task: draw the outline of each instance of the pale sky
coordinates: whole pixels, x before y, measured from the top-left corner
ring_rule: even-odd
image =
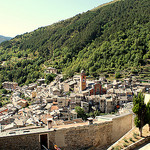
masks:
[[[0,35],[14,37],[14,36],[22,34],[26,32],[30,32],[40,27],[49,25],[57,22],[74,16],[80,13],[82,13],[92,9],[104,3],[106,3],[111,1],[113,0],[0,0]]]

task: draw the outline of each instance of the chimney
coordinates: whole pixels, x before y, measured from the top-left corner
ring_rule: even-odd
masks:
[[[87,118],[89,122],[89,125],[92,125],[93,123],[93,118],[89,117],[91,118]]]
[[[47,121],[47,123],[48,131],[51,127],[52,129],[52,122],[53,122],[52,118],[48,118]]]

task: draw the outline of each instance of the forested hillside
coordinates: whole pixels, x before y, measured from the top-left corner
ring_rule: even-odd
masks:
[[[122,0],[100,8],[95,10],[89,11],[85,13],[76,15],[70,19],[65,20],[46,27],[39,28],[33,32],[20,35],[9,41],[1,43],[0,48],[0,59],[1,63],[0,72],[0,83],[6,80],[15,81],[21,84],[34,82],[38,78],[45,75],[43,73],[46,66],[51,66],[56,68],[70,76],[76,72],[80,72],[80,70],[85,69],[86,73],[94,76],[98,76],[103,72],[113,72],[123,70],[135,72],[141,70],[142,66],[146,66],[150,57],[150,0]]]

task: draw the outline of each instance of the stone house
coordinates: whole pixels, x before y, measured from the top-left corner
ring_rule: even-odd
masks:
[[[66,82],[65,81],[63,87],[64,85],[64,92],[69,92],[69,84]]]
[[[80,75],[74,75],[73,78],[74,81],[79,82],[80,82]]]
[[[107,94],[103,95],[94,95],[87,97],[88,101],[91,100],[94,102],[94,106],[102,112],[104,113],[108,113],[114,110],[116,103],[116,96],[115,94],[109,95],[111,94]]]
[[[76,106],[80,106],[81,104],[81,100],[83,100],[84,96],[81,94],[79,94],[71,93],[69,97],[70,101],[69,102],[70,105],[69,105],[71,109],[74,109]]]
[[[3,88],[5,88],[7,90],[15,90],[17,88],[18,84],[19,83],[13,82],[3,82],[2,84]]]
[[[75,81],[71,81],[67,84],[69,84],[69,91],[75,91],[73,90],[79,91],[79,89],[77,85],[77,82]],[[77,87],[78,90],[76,90]]]
[[[61,96],[60,91],[58,88],[54,87],[52,90],[53,95]]]
[[[74,91],[75,93],[79,93],[80,89],[79,88],[79,82],[76,84],[74,84]]]
[[[124,79],[124,84],[127,85],[131,85],[131,80],[132,82],[131,78],[128,78]]]
[[[114,89],[114,93],[119,96],[126,96],[126,91],[124,89],[118,88],[120,89]]]
[[[113,83],[112,84],[114,89],[118,89],[119,85],[121,85],[121,81],[117,80],[113,80]]]
[[[145,92],[150,93],[150,83],[141,83],[140,85],[141,87],[145,87]]]
[[[37,86],[37,84],[35,83],[31,83],[30,85],[29,83],[28,90],[34,90]]]
[[[22,99],[21,99],[17,102],[17,106],[18,105],[22,107],[26,107],[28,104],[28,102],[26,100]]]
[[[71,111],[67,108],[62,108],[64,109],[60,109],[60,112],[59,119],[66,121],[64,120],[70,120],[77,119],[77,114],[74,110],[72,111]]]
[[[84,110],[87,114],[89,111],[89,103],[87,102],[81,101],[81,106]]]
[[[3,125],[7,125],[13,122],[14,122],[14,117],[6,115],[7,116],[2,116],[2,118],[0,118],[0,124]]]
[[[138,93],[143,92],[145,92],[145,87],[137,86],[138,87],[134,87],[133,90],[134,95],[138,95]]]
[[[1,116],[3,112],[7,112],[8,110],[9,109],[5,107],[1,107],[0,110],[0,114]]]
[[[127,96],[120,96],[116,99],[118,99],[119,105],[121,105],[130,101]]]
[[[47,103],[52,103],[53,102],[53,98],[49,96],[50,97],[45,98]]]
[[[27,90],[23,91],[23,92],[25,96],[25,97],[29,97],[32,98],[32,90]]]
[[[128,100],[132,101],[133,93],[133,91],[129,88],[127,89],[125,89],[126,95]]]
[[[100,99],[99,103],[99,107],[101,112],[107,112],[105,111],[106,109],[106,99]]]
[[[74,91],[74,86],[77,85],[77,82],[72,80],[73,79],[69,79],[64,82],[63,83],[64,89],[63,87],[64,91],[65,92]]]
[[[39,79],[37,80],[38,86],[40,86],[45,83],[45,79]]]
[[[14,123],[15,123],[17,128],[24,127],[25,125],[25,123],[26,119],[24,118],[15,118]]]
[[[57,69],[56,68],[48,67],[45,72],[45,73],[49,73],[52,74],[50,73],[57,74]]]
[[[68,104],[69,100],[69,98],[67,97],[58,97],[57,101],[58,103],[58,107],[61,108],[67,106],[68,106],[69,102]]]
[[[106,99],[106,110],[107,108],[106,113],[111,113],[113,110],[114,112],[115,104],[112,98],[108,99]]]

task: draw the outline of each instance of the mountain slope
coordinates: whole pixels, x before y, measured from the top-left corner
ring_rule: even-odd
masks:
[[[7,61],[4,66],[1,67],[1,71],[2,77],[0,78],[0,82],[5,80],[16,81],[20,84],[25,83],[29,83],[36,80],[39,76],[44,76],[42,72],[44,71],[43,63],[47,66],[52,66],[66,73],[70,76],[75,72],[80,72],[80,70],[85,69],[87,74],[96,76],[103,72],[115,72],[116,70],[141,71],[141,66],[146,65],[147,61],[150,57],[150,0],[125,0],[123,1],[119,1],[103,7],[94,11],[89,11],[85,13],[76,15],[72,18],[59,22],[50,26],[40,28],[30,33],[18,36],[10,41],[5,42],[0,45],[0,61]]]
[[[101,4],[103,5],[98,6],[95,8],[90,11],[94,11],[104,6],[114,3],[118,1],[121,1],[119,0],[113,0],[107,3]]]
[[[3,42],[11,39],[11,37],[7,37],[0,35],[0,43],[2,43]]]

